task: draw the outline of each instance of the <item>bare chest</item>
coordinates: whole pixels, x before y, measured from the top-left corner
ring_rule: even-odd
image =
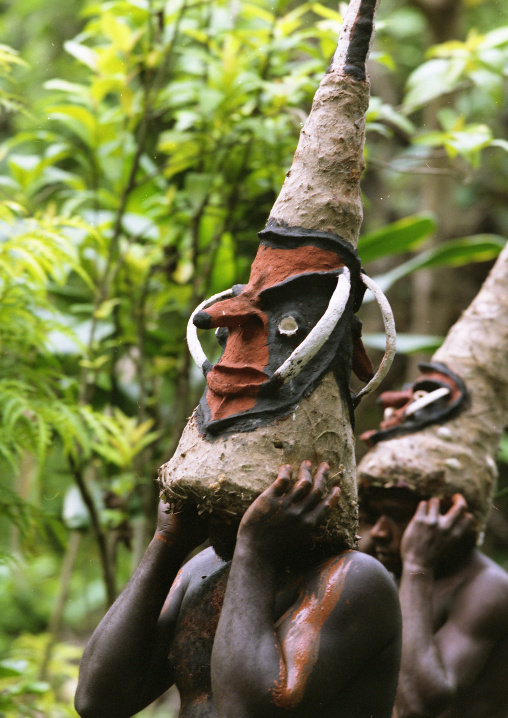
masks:
[[[221,611],[229,573],[229,564],[210,576],[198,577],[188,591],[183,601],[169,656],[174,671],[175,683],[180,693],[182,701],[199,697],[211,696],[211,682],[210,669],[213,644]]]

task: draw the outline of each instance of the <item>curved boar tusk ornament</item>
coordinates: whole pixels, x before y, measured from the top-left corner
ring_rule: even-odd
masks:
[[[383,358],[376,373],[366,386],[361,389],[354,397],[356,403],[362,398],[377,388],[388,372],[393,361],[396,351],[396,332],[393,314],[389,303],[386,297],[380,288],[372,279],[361,272],[360,278],[366,286],[373,294],[380,308],[383,320],[386,337],[386,346]]]
[[[200,303],[192,313],[188,322],[186,335],[188,347],[191,355],[198,368],[205,374],[207,370],[211,365],[203,350],[197,334],[197,328],[194,324],[194,317],[201,311],[207,308],[218,301],[234,297],[236,292],[231,288],[222,292],[212,296]]]
[[[328,307],[320,320],[301,343],[274,373],[273,377],[278,379],[282,384],[286,384],[299,374],[306,365],[319,351],[330,337],[343,313],[350,295],[351,284],[349,268],[344,267],[338,278],[337,286],[330,300]]]
[[[451,389],[449,388],[442,387],[422,396],[411,403],[404,412],[405,416],[410,416],[433,403],[451,394]]]
[[[341,318],[350,295],[351,284],[349,268],[344,267],[338,278],[337,286],[330,300],[328,307],[319,322],[279,368],[274,372],[273,379],[278,379],[283,386],[296,377],[307,364],[319,351],[330,337],[337,324]],[[374,280],[362,273],[361,278],[366,287],[372,292],[381,310],[386,336],[386,344],[385,353],[377,371],[372,379],[355,396],[356,402],[379,386],[389,370],[396,352],[396,334],[393,314],[387,298]],[[232,287],[203,301],[192,313],[187,326],[187,342],[192,358],[198,367],[205,375],[212,365],[203,350],[197,334],[197,329],[193,322],[195,315],[219,301],[233,297],[237,294]]]
[[[286,360],[274,373],[273,378],[283,385],[295,378],[312,358],[316,355],[330,337],[337,324],[341,318],[350,295],[351,284],[349,268],[344,267],[338,277],[337,286],[330,300],[328,307],[320,320],[303,341],[296,348]],[[195,315],[218,301],[235,296],[233,288],[213,296],[201,303],[194,311],[189,320],[187,328],[187,341],[191,355],[197,365],[205,374],[212,365],[207,358],[201,346],[193,320]]]

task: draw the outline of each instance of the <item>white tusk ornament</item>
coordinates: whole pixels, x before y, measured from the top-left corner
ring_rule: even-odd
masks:
[[[407,417],[415,413],[421,409],[450,394],[451,390],[445,387],[441,387],[431,392],[425,394],[425,396],[418,398],[409,405],[404,412]]]
[[[312,358],[316,355],[330,337],[341,317],[349,299],[351,286],[349,268],[343,267],[333,294],[326,310],[320,320],[298,347],[294,350],[285,362],[275,371],[274,376],[280,379],[283,385],[295,378]],[[362,273],[361,279],[374,296],[380,307],[387,336],[385,354],[376,373],[369,383],[354,397],[358,399],[369,393],[379,385],[391,366],[396,349],[396,339],[393,315],[388,301],[383,293],[373,280]],[[237,296],[232,288],[213,296],[202,302],[192,313],[187,326],[187,341],[190,353],[197,366],[202,370],[205,365],[209,363],[198,338],[197,329],[193,322],[195,315],[219,301]]]

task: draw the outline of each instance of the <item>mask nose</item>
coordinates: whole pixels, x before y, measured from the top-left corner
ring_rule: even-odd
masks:
[[[243,325],[259,316],[260,312],[247,297],[241,295],[232,299],[227,299],[217,303],[195,314],[193,320],[194,325],[199,328],[204,329],[223,327],[227,327],[231,328]]]

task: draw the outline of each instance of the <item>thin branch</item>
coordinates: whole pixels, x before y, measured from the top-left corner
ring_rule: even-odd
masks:
[[[99,550],[99,554],[103,576],[106,589],[108,606],[112,604],[116,597],[116,590],[114,573],[109,566],[106,536],[100,524],[99,517],[96,507],[83,475],[82,469],[70,455],[69,461],[74,477],[82,498],[89,512],[90,517],[93,529],[95,533]]]

